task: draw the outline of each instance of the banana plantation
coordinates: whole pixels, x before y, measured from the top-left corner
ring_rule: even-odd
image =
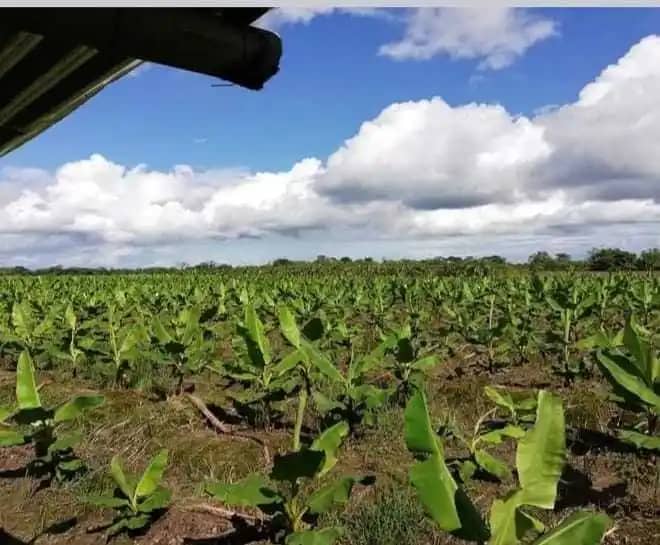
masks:
[[[508,268],[458,275],[406,264],[355,264],[85,275],[7,275],[0,280],[0,544],[152,544],[421,545],[425,544],[538,545],[660,544],[660,277],[640,272],[597,274],[582,272],[540,273]]]

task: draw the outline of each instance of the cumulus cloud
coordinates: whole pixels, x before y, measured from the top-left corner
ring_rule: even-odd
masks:
[[[424,60],[440,55],[447,55],[455,59],[480,59],[480,69],[496,70],[508,66],[535,44],[557,34],[557,24],[549,19],[534,15],[527,10],[502,7],[477,8],[420,8],[413,11],[408,18],[404,37],[399,41],[383,45],[380,49],[380,54],[399,60],[411,59]]]
[[[348,238],[368,240],[378,248],[399,240],[402,253],[419,255],[421,248],[450,248],[437,242],[451,237],[465,248],[481,245],[489,253],[507,246],[483,241],[497,236],[515,248],[514,238],[528,241],[573,240],[579,248],[597,243],[590,233],[618,235],[610,243],[620,240],[633,245],[646,241],[657,245],[660,222],[660,105],[660,36],[650,36],[631,48],[627,54],[584,87],[575,102],[546,109],[529,117],[513,115],[497,104],[448,105],[442,98],[392,104],[365,124],[326,159],[306,158],[283,172],[250,172],[239,170],[196,170],[183,164],[166,171],[120,165],[98,154],[65,164],[53,173],[34,169],[5,169],[0,172],[0,259],[32,263],[31,251],[77,264],[95,262],[94,251],[103,248],[105,262],[142,262],[146,259],[177,260],[183,249],[213,241],[250,240],[331,240],[341,232]]]

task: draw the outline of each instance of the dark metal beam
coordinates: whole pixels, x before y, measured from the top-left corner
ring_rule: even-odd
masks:
[[[57,40],[68,40],[76,44],[83,44],[105,53],[144,60],[215,76],[252,89],[260,89],[266,81],[278,71],[281,54],[281,42],[278,36],[269,31],[229,22],[232,18],[214,15],[218,10],[142,8],[44,8],[40,9],[6,8],[1,11],[0,26],[15,31],[25,31]]]

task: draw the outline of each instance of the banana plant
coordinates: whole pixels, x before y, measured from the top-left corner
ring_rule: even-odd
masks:
[[[82,461],[76,457],[73,448],[81,439],[81,434],[74,432],[66,432],[62,430],[64,425],[80,417],[83,413],[104,403],[104,397],[97,395],[78,396],[51,408],[47,408],[42,405],[36,382],[34,366],[28,351],[23,351],[19,357],[16,373],[16,406],[12,408],[0,408],[0,447],[4,447],[30,443],[34,446],[36,458],[30,464],[28,469],[35,474],[46,474],[50,479],[65,480],[84,468]]]
[[[502,387],[494,386],[484,386],[484,393],[496,406],[500,410],[505,411],[512,424],[516,426],[524,422],[528,423],[534,421],[534,412],[537,406],[537,400],[535,396],[523,391],[508,390]]]
[[[273,466],[269,475],[254,473],[235,483],[207,483],[205,489],[208,494],[228,505],[257,508],[270,518],[273,530],[281,532],[281,539],[287,545],[333,545],[343,533],[340,527],[318,527],[318,516],[334,508],[341,507],[348,503],[355,484],[369,484],[374,481],[368,477],[344,476],[328,482],[322,479],[337,464],[337,453],[343,439],[349,432],[346,422],[340,422],[323,432],[310,446],[275,457]]]
[[[546,300],[559,318],[561,333],[550,332],[548,336],[550,341],[558,343],[561,348],[561,358],[562,372],[566,381],[583,371],[583,366],[581,361],[574,362],[572,350],[576,347],[577,339],[577,327],[580,321],[588,316],[594,309],[596,302],[596,296],[592,293],[588,293],[580,285],[570,284],[568,280],[558,285],[551,293],[546,294]]]
[[[83,502],[97,507],[114,509],[113,521],[105,529],[108,536],[113,536],[123,531],[133,531],[145,529],[154,519],[157,514],[167,508],[171,499],[171,492],[161,484],[167,465],[168,453],[167,449],[163,449],[154,456],[141,475],[133,475],[125,473],[122,467],[121,460],[116,455],[112,459],[110,465],[110,473],[116,486],[112,494],[102,495],[87,495],[80,498]]]
[[[410,325],[409,323],[394,333],[396,337],[396,345],[389,350],[394,353],[394,360],[390,367],[391,372],[397,381],[397,395],[400,400],[407,399],[411,392],[421,385],[429,372],[438,365],[439,361],[435,355],[427,354],[423,356],[420,354],[420,350],[414,341]]]
[[[518,441],[516,459],[519,487],[511,491],[502,499],[496,499],[491,505],[488,525],[463,489],[457,484],[445,460],[443,443],[434,431],[424,393],[420,390],[411,397],[405,412],[405,440],[407,448],[417,459],[410,470],[410,480],[427,514],[440,529],[466,541],[491,545],[516,545],[532,537],[534,545],[598,545],[610,524],[609,518],[602,514],[580,511],[567,518],[554,528],[547,530],[544,524],[529,512],[530,507],[549,510],[554,508],[558,484],[565,462],[565,427],[561,399],[545,391],[539,391],[535,426],[524,434]]]
[[[352,346],[349,361],[345,371],[333,381],[335,395],[329,397],[320,391],[315,392],[315,403],[320,412],[334,418],[348,422],[353,431],[361,422],[372,426],[375,422],[375,411],[385,404],[393,392],[391,388],[379,386],[370,382],[371,376],[375,370],[385,367],[386,354],[397,345],[398,339],[397,335],[389,335],[384,338],[372,351],[361,357],[355,357]]]
[[[214,361],[213,351],[214,345],[210,331],[204,326],[201,309],[197,306],[191,306],[183,309],[174,315],[162,314],[153,318],[151,328],[154,337],[157,343],[157,348],[161,353],[160,359],[172,369],[176,382],[175,393],[180,394],[183,390],[184,379],[197,372]]]
[[[303,352],[296,347],[281,359],[274,358],[264,324],[260,319],[253,304],[248,302],[244,306],[244,321],[236,326],[244,345],[244,352],[237,362],[225,366],[225,376],[245,387],[241,391],[229,390],[226,394],[232,398],[239,411],[261,415],[264,425],[269,425],[274,416],[280,412],[278,405],[289,397],[298,385],[297,377],[292,374],[292,370],[296,367],[303,356]],[[301,395],[301,399],[308,394],[306,389]],[[307,402],[305,397],[300,403],[304,406]]]
[[[596,354],[597,364],[612,387],[614,400],[620,405],[646,417],[630,430],[618,430],[621,439],[637,447],[652,450],[660,450],[660,437],[655,435],[658,427],[658,418],[660,414],[660,360],[654,348],[644,337],[648,337],[648,333],[640,326],[636,324],[632,314],[627,318],[622,335],[615,335],[613,339],[605,335],[595,341],[599,348]]]

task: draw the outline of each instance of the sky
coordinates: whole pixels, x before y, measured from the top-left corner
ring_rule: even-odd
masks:
[[[0,159],[0,266],[101,266],[130,267],[203,263],[260,264],[277,258],[312,259],[319,255],[384,258],[499,254],[517,262],[540,250],[582,257],[593,247],[620,247],[635,251],[660,245],[660,9],[520,9],[497,7],[468,9],[431,8],[383,9],[283,8],[269,13],[256,24],[280,33],[285,47],[280,70],[259,93],[236,87],[213,87],[213,78],[148,63],[113,84],[61,122],[21,148]]]

